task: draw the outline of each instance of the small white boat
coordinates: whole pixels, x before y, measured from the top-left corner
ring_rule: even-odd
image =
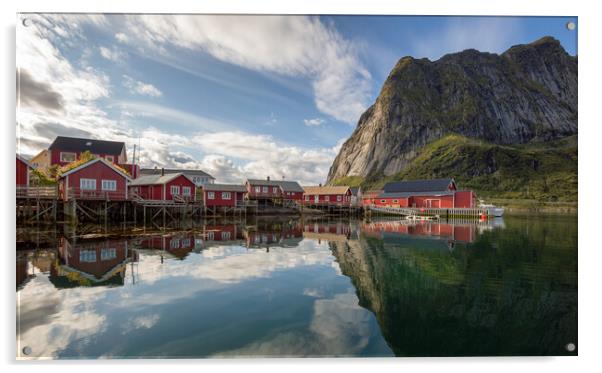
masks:
[[[480,208],[485,208],[490,216],[498,217],[502,217],[504,213],[504,208],[502,207],[498,207],[492,204],[488,204],[481,202],[479,205]]]

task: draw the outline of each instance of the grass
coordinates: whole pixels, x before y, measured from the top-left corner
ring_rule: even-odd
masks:
[[[577,135],[560,140],[544,143],[535,143],[507,146],[493,144],[453,134],[444,137],[425,146],[415,158],[399,173],[390,176],[370,174],[366,177],[350,176],[333,181],[335,185],[359,185],[366,189],[379,189],[387,182],[397,180],[426,179],[444,177],[454,177],[460,188],[475,190],[479,196],[488,199],[492,198],[544,202],[577,202]]]

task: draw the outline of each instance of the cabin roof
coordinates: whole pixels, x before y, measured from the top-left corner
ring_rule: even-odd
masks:
[[[185,176],[189,181],[193,182],[187,176],[182,173],[173,173],[171,174],[167,174],[163,175],[159,174],[155,175],[143,175],[133,180],[130,184],[131,186],[150,185],[162,185],[167,183],[175,179],[180,176]]]
[[[18,154],[16,154],[16,158],[22,162],[27,166],[32,169],[34,169],[34,168],[29,162],[29,161],[25,159],[25,158]]]
[[[373,198],[384,192],[381,190],[367,190],[369,191],[362,192],[362,197],[365,198]]]
[[[247,190],[245,186],[244,185],[234,184],[207,184],[202,187],[202,188],[207,191],[219,191],[240,192],[246,192]]]
[[[272,186],[276,186],[280,187],[285,192],[302,192],[305,190],[300,186],[298,182],[294,181],[280,180],[254,179],[247,179],[246,181],[251,185]]]
[[[121,154],[125,146],[124,142],[111,141],[70,137],[58,136],[47,149],[75,152],[81,152],[88,151],[94,154],[112,154],[117,155]]]
[[[111,163],[102,158],[94,158],[66,172],[61,175],[61,178],[79,171],[80,170],[92,165],[98,162],[100,162],[107,166],[117,173],[124,177],[125,178],[129,181],[131,180],[130,176],[125,173],[121,170],[117,168]]]
[[[384,192],[380,194],[374,198],[406,198],[414,196],[443,196],[452,195],[455,193],[448,191],[437,191],[433,192],[396,192],[390,193]]]
[[[453,178],[439,178],[441,179],[417,180],[409,180],[392,182],[385,184],[384,189],[384,193],[416,192],[424,192],[447,191],[450,184],[455,183]]]
[[[167,174],[179,173],[183,173],[187,175],[200,176],[208,177],[212,179],[216,179],[214,177],[206,172],[201,170],[181,169],[163,169],[164,173]],[[143,168],[139,171],[141,175],[154,175],[161,174],[162,170],[159,168]]]
[[[305,186],[304,189],[305,194],[316,195],[337,195],[346,194],[350,188],[347,186]]]

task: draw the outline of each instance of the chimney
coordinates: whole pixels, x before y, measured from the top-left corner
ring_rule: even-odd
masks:
[[[163,166],[161,169],[161,176],[164,176],[165,174]]]
[[[270,181],[270,176],[267,176],[267,181]]]
[[[322,187],[322,184],[320,182],[319,187]]]

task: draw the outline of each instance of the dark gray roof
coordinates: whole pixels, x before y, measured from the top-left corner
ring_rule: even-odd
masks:
[[[244,185],[234,184],[207,184],[202,187],[204,190],[211,191],[219,191],[240,192],[246,192],[247,190],[245,186]]]
[[[384,187],[384,192],[387,193],[412,192],[441,192],[448,191],[449,184],[454,183],[453,178],[440,178],[442,179],[419,180],[398,181],[394,182],[387,183]]]
[[[277,180],[255,179],[247,179],[247,182],[252,185],[271,186],[277,186],[281,187],[284,192],[302,192],[305,190],[295,181]]]
[[[447,191],[436,191],[432,192],[398,192],[386,193],[386,192],[379,194],[376,198],[406,198],[414,196],[442,196],[453,195],[453,192]]]
[[[187,175],[199,176],[203,176],[208,177],[212,179],[216,179],[214,177],[207,173],[201,170],[179,169],[164,169],[164,173],[166,174],[183,173]],[[141,175],[154,175],[161,174],[161,168],[143,168],[139,171]]]
[[[167,174],[163,175],[159,174],[155,175],[142,175],[135,179],[129,184],[130,186],[151,185],[160,185],[165,184],[183,174],[181,173],[177,174]]]
[[[100,140],[93,139],[77,138],[58,136],[49,147],[50,150],[57,150],[73,152],[79,152],[88,151],[93,154],[101,154],[120,155],[125,146],[125,142],[120,142]]]

